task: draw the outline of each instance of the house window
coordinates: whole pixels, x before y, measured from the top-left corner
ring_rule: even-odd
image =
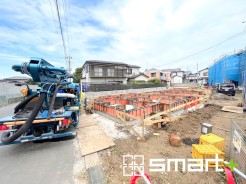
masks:
[[[151,73],[151,77],[156,77],[156,73]]]
[[[99,67],[95,66],[94,69],[95,77],[102,77],[103,75],[103,69]]]
[[[108,68],[107,71],[107,76],[112,77],[114,77],[114,69],[112,68]]]
[[[160,76],[163,76],[163,73],[160,73]]]
[[[132,74],[132,69],[128,69],[128,74]]]

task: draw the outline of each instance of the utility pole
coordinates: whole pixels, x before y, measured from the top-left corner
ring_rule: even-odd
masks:
[[[198,83],[198,61],[197,63],[197,85]]]
[[[68,56],[65,58],[67,60],[68,68],[68,72],[70,76],[71,74],[71,61],[72,57]],[[71,82],[71,78],[69,78],[70,83]]]
[[[186,79],[186,83],[188,83],[188,66],[187,66]]]
[[[66,58],[68,66],[68,72],[71,76],[71,61],[72,57],[68,56]]]

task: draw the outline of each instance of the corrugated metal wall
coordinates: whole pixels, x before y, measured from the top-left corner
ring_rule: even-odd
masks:
[[[15,86],[15,83],[1,82],[0,83],[0,107],[5,105],[9,104],[9,103],[11,99],[15,99],[16,98],[17,100],[21,98],[18,97],[22,97],[22,95],[20,91],[21,89],[25,87],[26,86],[21,87],[19,86]],[[38,88],[38,86],[36,85],[29,85],[30,88],[34,90],[37,90]]]
[[[208,81],[210,85],[213,85],[219,83],[227,82],[231,82],[238,83],[240,86],[242,83],[242,72],[246,70],[246,50],[239,52],[232,55],[226,56],[220,59],[215,63],[211,66],[209,68],[209,77]]]

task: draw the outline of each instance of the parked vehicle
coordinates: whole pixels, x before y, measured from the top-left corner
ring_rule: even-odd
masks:
[[[219,84],[217,90],[218,93],[222,93],[226,95],[236,96],[235,95],[236,91],[235,89],[235,85],[232,83],[221,83],[223,84]]]
[[[78,87],[73,83],[67,81],[71,77],[64,68],[59,68],[55,67],[41,58],[31,58],[30,62],[19,65],[14,65],[12,69],[21,73],[30,75],[34,82],[40,83],[40,89],[34,91],[28,87],[20,91],[26,98],[18,104],[14,109],[14,114],[10,116],[0,119],[1,140],[0,145],[12,144],[33,141],[63,137],[72,136],[76,135],[75,129],[78,125],[79,117],[79,110],[80,104]]]

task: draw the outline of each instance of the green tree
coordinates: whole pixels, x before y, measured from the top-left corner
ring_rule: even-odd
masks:
[[[73,75],[74,79],[73,82],[75,83],[79,83],[81,78],[82,68],[83,67],[80,67],[75,69],[75,73]]]
[[[156,84],[160,84],[161,83],[160,79],[156,78],[154,79],[149,80],[150,83]]]

